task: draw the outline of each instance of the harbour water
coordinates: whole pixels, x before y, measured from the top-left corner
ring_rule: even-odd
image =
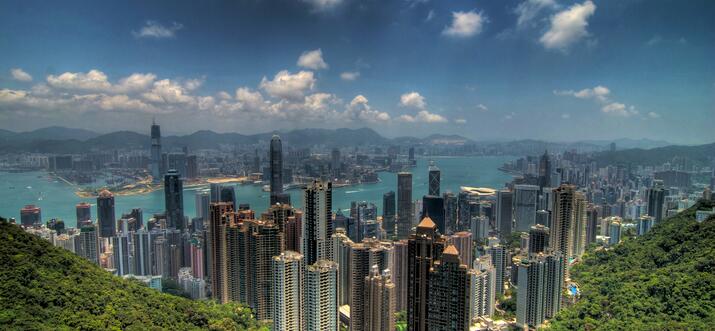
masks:
[[[36,172],[14,173],[0,172],[0,216],[7,218],[14,217],[19,221],[20,208],[28,204],[35,204],[41,208],[43,223],[52,218],[64,219],[66,225],[72,227],[76,224],[75,205],[80,202],[89,202],[94,206],[97,199],[77,197],[74,192],[74,188],[66,183],[52,178],[45,172]],[[511,180],[511,176],[498,170],[503,163],[513,158],[506,156],[483,156],[481,157],[438,157],[432,159],[441,171],[441,186],[442,192],[452,191],[456,194],[461,186],[471,186],[501,188],[507,182]],[[397,191],[396,174],[387,172],[379,173],[380,183],[333,188],[333,209],[348,209],[351,201],[366,201],[374,203],[381,212],[383,194],[391,190]],[[142,208],[145,219],[164,211],[164,195],[162,189],[146,194],[115,197],[115,209],[117,217],[133,208]],[[267,208],[269,198],[267,192],[263,192],[260,185],[235,185],[237,203],[247,203],[259,214]],[[427,193],[427,180],[429,159],[421,158],[417,160],[417,166],[411,169],[413,176],[413,199],[417,199]],[[190,218],[195,216],[195,192],[203,187],[193,187],[184,190],[184,203],[185,215]],[[302,204],[302,189],[289,190],[293,205],[300,208]],[[92,218],[96,218],[96,208],[92,207]]]

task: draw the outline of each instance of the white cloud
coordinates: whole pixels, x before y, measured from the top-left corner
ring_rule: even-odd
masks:
[[[478,104],[477,107],[479,110],[484,112],[488,111],[488,107],[482,104]]]
[[[252,91],[251,89],[244,87],[237,89],[235,93],[235,98],[237,102],[241,105],[241,108],[248,109],[259,109],[264,106],[264,101],[263,97],[261,93],[257,91]]]
[[[19,68],[14,68],[12,69],[11,70],[11,74],[14,80],[25,82],[29,82],[33,79],[31,75]]]
[[[205,77],[201,77],[203,78],[190,79],[186,80],[183,82],[183,86],[188,90],[195,90],[202,86],[205,81]]]
[[[400,116],[398,119],[403,122],[414,123],[444,123],[449,121],[446,118],[438,114],[431,113],[425,110],[420,111],[414,116],[406,114]]]
[[[295,74],[292,74],[286,70],[284,70],[277,73],[272,80],[269,80],[264,76],[259,86],[271,96],[276,97],[283,98],[298,99],[304,96],[305,92],[313,89],[316,81],[313,72],[309,71],[301,71]]]
[[[217,93],[217,97],[223,100],[229,100],[233,97],[230,94],[225,91],[221,91]]]
[[[425,22],[427,22],[431,21],[434,17],[435,13],[434,14],[434,10],[430,10],[427,15],[425,19]]]
[[[315,70],[326,69],[328,68],[328,64],[323,60],[322,53],[322,49],[315,49],[317,50],[306,51],[301,54],[297,62],[298,66],[306,68]]]
[[[145,90],[151,86],[157,78],[156,75],[150,73],[146,74],[138,73],[134,73],[127,77],[120,79],[119,84],[114,89],[121,93],[134,92]]]
[[[144,25],[138,32],[134,31],[131,33],[137,38],[154,38],[156,39],[173,38],[175,37],[177,31],[183,28],[183,25],[176,22],[174,22],[169,26],[165,26],[155,21],[146,21],[145,27]]]
[[[663,40],[663,38],[659,35],[655,35],[650,39],[646,42],[647,47],[648,46],[654,46],[662,42]]]
[[[347,81],[353,81],[358,79],[360,75],[360,72],[354,71],[356,72],[344,72],[340,74],[341,79]]]
[[[487,21],[487,18],[482,13],[478,13],[472,10],[473,11],[466,12],[460,11],[452,13],[453,17],[451,24],[445,27],[442,33],[447,36],[459,38],[467,38],[478,34],[482,32],[483,26]]]
[[[327,11],[332,9],[340,5],[343,1],[344,0],[302,0],[305,2],[311,5],[315,11]]]
[[[558,4],[553,0],[525,0],[516,7],[515,12],[518,16],[517,21],[517,27],[521,28],[527,26],[531,22],[539,15],[542,10],[547,9],[554,9],[558,8]]]
[[[551,19],[551,24],[549,29],[540,39],[541,44],[548,49],[556,49],[564,51],[572,44],[584,37],[588,36],[587,25],[588,27],[588,18],[595,13],[596,7],[594,3],[590,0],[580,4],[575,4],[567,9],[557,13]]]
[[[456,119],[455,122],[457,124],[461,124],[459,125],[465,124],[467,123],[466,119],[465,119],[459,118],[461,119]]]
[[[593,88],[588,88],[577,91],[569,90],[558,90],[554,91],[555,95],[569,96],[573,96],[577,98],[584,99],[595,99],[602,102],[606,102],[611,91],[606,87],[600,85]]]
[[[561,118],[564,119],[568,119],[572,116],[571,115],[567,113],[563,113],[562,115],[561,113]]]
[[[511,113],[506,114],[504,117],[505,120],[509,120],[513,119],[516,114],[513,112],[509,112]]]
[[[661,115],[657,113],[653,112],[649,112],[648,115],[651,119],[652,118],[656,119],[661,117]]]
[[[369,123],[384,122],[390,121],[391,117],[388,113],[379,111],[371,108],[366,97],[362,95],[356,95],[346,108],[345,117],[349,120],[357,120],[364,121]]]
[[[626,117],[629,117],[634,115],[638,115],[639,112],[636,110],[634,106],[626,106],[625,104],[616,102],[612,102],[605,105],[601,108],[602,112],[609,114]]]
[[[22,100],[27,96],[27,92],[25,91],[19,90],[1,89],[0,92],[0,103],[4,103],[8,104],[17,102]]]
[[[111,86],[106,75],[102,72],[98,70],[91,70],[86,73],[79,72],[77,73],[66,72],[58,76],[51,75],[47,76],[47,81],[50,86],[57,88],[76,90],[80,90],[97,91],[108,90]]]
[[[426,105],[425,98],[417,92],[413,91],[408,93],[401,95],[400,100],[400,106],[405,107],[410,107],[420,109],[425,109]]]
[[[182,103],[191,103],[195,101],[193,97],[187,94],[186,88],[177,82],[169,79],[165,79],[154,82],[152,89],[141,95],[146,99],[152,102],[159,103],[167,103],[171,104]]]

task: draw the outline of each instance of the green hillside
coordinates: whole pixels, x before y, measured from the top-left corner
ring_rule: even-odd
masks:
[[[715,323],[715,217],[698,224],[695,220],[696,209],[712,209],[713,203],[700,202],[692,208],[662,222],[644,236],[628,240],[611,250],[591,252],[585,256],[584,262],[573,269],[572,276],[580,285],[582,296],[578,304],[561,312],[551,323],[551,330],[713,330]]]
[[[71,252],[53,246],[44,240],[26,233],[19,227],[0,219],[0,329],[7,330],[181,330],[203,329],[224,330],[253,330],[261,327],[253,318],[249,309],[233,304],[223,305],[202,301],[194,301],[158,292],[138,282],[114,276]]]

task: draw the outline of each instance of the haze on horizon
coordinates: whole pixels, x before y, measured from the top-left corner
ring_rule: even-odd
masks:
[[[715,4],[711,1],[598,1],[512,0],[506,1],[352,0],[261,1],[214,2],[200,6],[170,1],[114,3],[83,1],[55,2],[25,1],[0,1],[0,129],[22,131],[56,125],[105,133],[121,129],[146,132],[153,117],[167,133],[189,133],[200,130],[249,134],[300,128],[370,127],[387,137],[457,134],[473,139],[541,139],[553,141],[575,141],[595,139],[642,138],[690,144],[715,142],[712,124],[715,120],[715,20]]]

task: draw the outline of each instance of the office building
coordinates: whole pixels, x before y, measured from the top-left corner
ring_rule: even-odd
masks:
[[[373,265],[369,275],[365,279],[364,294],[365,308],[363,329],[367,331],[390,331],[395,330],[395,325],[396,321],[395,316],[396,309],[395,304],[395,285],[391,282],[390,269],[383,270],[381,274],[378,265]],[[352,308],[351,310],[351,320],[352,318]]]
[[[320,260],[315,263],[306,267],[305,278],[305,294],[303,307],[304,311],[303,315],[305,328],[307,330],[317,330],[338,331],[337,278],[338,265],[334,262],[326,260]]]
[[[417,330],[422,331],[427,330],[427,306],[429,294],[429,279],[430,271],[435,261],[438,260],[445,246],[445,239],[438,234],[436,225],[430,218],[426,217],[417,225],[416,232],[411,235],[408,241],[408,263],[407,310],[407,326],[409,330]]]
[[[27,227],[37,226],[42,224],[41,213],[41,209],[34,205],[27,205],[20,209],[21,225]]]
[[[148,276],[152,275],[151,270],[151,232],[141,229],[131,234],[132,236],[133,262],[134,263],[133,274],[141,276]]]
[[[563,286],[564,279],[563,272],[565,262],[562,256],[558,253],[554,255],[548,255],[540,254],[530,259],[524,259],[517,265],[518,273],[517,309],[516,318],[517,326],[521,328],[538,328],[548,318],[552,318],[560,310],[561,298],[561,293]]]
[[[270,144],[270,204],[272,205],[279,202],[282,203],[290,204],[290,196],[283,193],[283,166],[282,143],[280,137],[277,135],[273,135]]]
[[[397,181],[398,188],[397,189],[397,227],[396,225],[397,238],[401,239],[408,238],[414,217],[412,205],[412,174],[408,172],[401,172],[396,175],[398,176]]]
[[[428,289],[426,330],[457,330],[468,331],[471,323],[470,317],[472,305],[470,301],[471,295],[470,291],[472,278],[467,265],[460,263],[458,250],[453,245],[449,245],[442,253],[439,261],[435,262],[433,269],[429,271]]]
[[[496,204],[496,219],[497,229],[499,232],[499,236],[502,240],[506,240],[511,236],[513,220],[513,192],[505,190],[497,191]]]
[[[160,130],[160,126],[153,122],[151,128],[151,151],[150,168],[150,172],[153,178],[154,182],[158,183],[161,180],[163,171],[162,166],[161,136]]]
[[[536,215],[539,192],[540,190],[538,186],[534,185],[515,185],[514,192],[514,208],[513,206],[514,216],[516,226],[515,230],[521,232],[528,232],[531,226],[536,225]]]
[[[122,234],[111,238],[112,242],[112,248],[113,266],[116,271],[116,274],[121,276],[129,274],[135,274],[132,269],[132,267],[130,264],[130,259],[129,238],[126,234]]]
[[[272,278],[273,310],[272,317],[274,330],[303,330],[303,321],[302,316],[304,303],[303,302],[303,262],[302,255],[296,252],[290,251],[286,251],[272,258]]]
[[[91,224],[91,205],[85,202],[81,202],[75,206],[76,212],[76,218],[77,222],[76,223],[78,228],[81,228],[82,225],[86,225]]]
[[[225,215],[233,210],[231,203],[219,202],[210,203],[208,228],[209,266],[211,290],[211,296],[219,302],[224,303],[229,301],[228,291],[227,268],[226,262],[227,258],[228,248],[226,240],[226,227],[228,219]]]
[[[102,190],[99,194],[97,200],[97,209],[99,232],[99,236],[103,238],[110,238],[116,235],[115,207],[115,203],[113,194],[107,190]]]
[[[183,182],[178,172],[171,168],[164,177],[164,186],[165,202],[167,225],[170,228],[174,228],[183,231],[186,227],[185,223],[183,200]]]
[[[424,195],[422,202],[422,206],[421,217],[430,217],[437,226],[438,231],[442,234],[446,234],[446,229],[444,209],[444,201],[442,197],[438,196],[428,195]]]
[[[301,253],[303,254],[306,265],[311,265],[320,260],[333,260],[331,238],[333,233],[332,212],[332,183],[323,181],[316,180],[307,186],[304,192],[304,212],[302,226],[302,244]]]
[[[383,195],[383,217],[382,226],[388,238],[392,238],[395,234],[395,225],[396,227],[395,218],[396,217],[395,192],[393,191],[389,191]]]
[[[458,223],[459,205],[457,196],[450,192],[445,192],[442,196],[444,203],[444,208],[445,230],[444,234],[449,234],[463,230]]]
[[[430,161],[428,176],[428,195],[433,196],[440,196],[440,187],[441,173],[438,167],[434,163],[433,161]]]
[[[83,257],[98,265],[99,265],[99,255],[100,253],[99,238],[96,226],[92,225],[90,226],[85,226],[80,229],[80,233],[78,238],[77,245],[75,250],[79,256]]]
[[[530,257],[538,255],[540,253],[545,253],[549,243],[549,228],[539,224],[536,225],[531,227],[529,232],[528,247],[528,256]]]
[[[652,216],[644,215],[637,220],[636,221],[636,231],[638,236],[641,236],[645,234],[651,229],[654,224],[654,219]]]
[[[504,294],[504,285],[507,280],[508,275],[507,272],[507,267],[511,260],[508,249],[499,243],[498,239],[493,237],[489,239],[490,243],[487,252],[492,258],[491,262],[495,269],[496,274],[495,285],[495,294],[499,296]]]
[[[665,207],[665,200],[666,192],[664,188],[663,181],[659,180],[655,180],[652,188],[647,190],[648,201],[647,214],[653,217],[656,224],[664,219]]]
[[[454,245],[459,253],[460,263],[468,266],[472,265],[473,261],[473,256],[472,258],[473,250],[472,246],[473,242],[472,233],[464,231],[455,233],[449,237],[449,244]]]

